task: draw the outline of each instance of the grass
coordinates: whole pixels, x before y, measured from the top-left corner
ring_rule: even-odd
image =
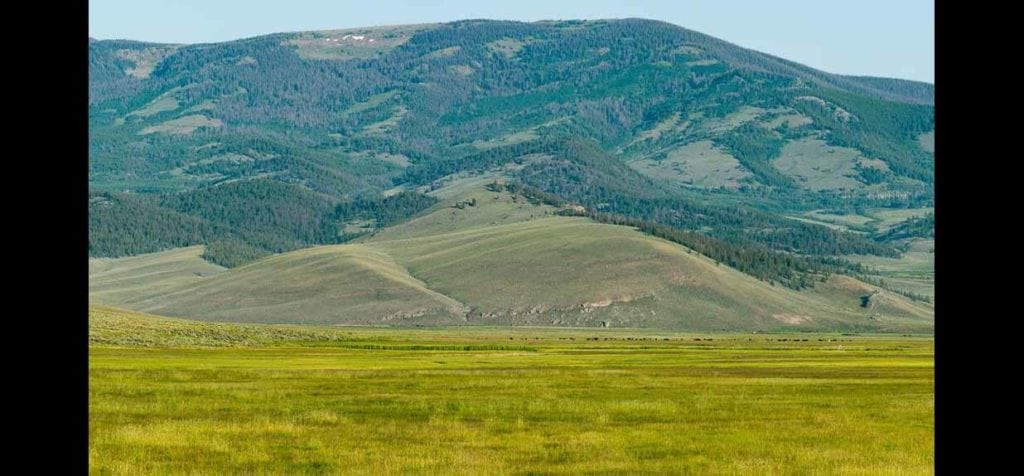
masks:
[[[818,224],[845,231],[862,232],[866,233],[877,232],[882,233],[910,218],[921,217],[935,211],[930,207],[905,209],[897,208],[875,208],[865,211],[863,215],[857,214],[837,214],[824,210],[813,210],[806,212],[801,216],[788,216],[793,219]]]
[[[896,302],[874,309],[885,317],[880,322],[859,306],[859,297],[873,290],[863,284],[837,277],[811,291],[797,292],[769,285],[672,244],[640,233],[630,228],[593,223],[586,219],[545,216],[546,209],[512,201],[508,195],[482,190],[478,181],[468,179],[452,186],[461,190],[443,199],[434,212],[385,230],[362,243],[394,258],[428,287],[476,310],[467,323],[508,322],[554,325],[598,326],[605,322],[612,326],[712,329],[772,329],[794,325],[792,315],[800,315],[799,324],[818,329],[841,325],[896,329],[902,326],[930,326],[931,309]],[[462,209],[451,208],[450,203],[474,197],[479,205]]]
[[[89,258],[89,283],[90,299],[123,305],[161,295],[180,286],[196,283],[226,270],[226,268],[212,264],[202,259],[203,246],[194,246],[124,258]]]
[[[110,346],[93,341],[90,352],[90,473],[95,474],[395,474],[399,473],[540,474],[676,473],[723,474],[752,473],[931,474],[933,470],[934,391],[933,342],[930,338],[804,334],[684,334],[628,329],[445,328],[425,330],[370,328],[327,328],[308,331],[332,336],[336,339],[279,341],[224,348]],[[270,326],[238,326],[262,336]],[[201,336],[216,325],[200,324],[193,334]]]
[[[176,110],[179,106],[177,99],[171,94],[176,90],[172,90],[164,94],[145,106],[137,110],[128,113],[126,117],[134,116],[143,117],[147,117],[164,112]]]
[[[372,96],[361,102],[354,104],[338,115],[343,118],[369,110],[374,109],[397,95],[401,91],[395,90],[389,91]]]
[[[423,56],[424,59],[433,59],[449,57],[453,56],[461,50],[461,46],[453,46],[436,50],[432,52],[428,53]]]
[[[922,149],[926,151],[934,153],[935,149],[934,144],[935,132],[931,131],[926,133],[921,134],[918,138],[919,143]]]
[[[397,127],[398,123],[407,115],[408,111],[404,106],[396,106],[393,110],[392,116],[385,120],[370,124],[363,128],[363,133],[370,135],[378,135]]]
[[[858,174],[855,165],[865,160],[857,150],[850,148],[831,146],[819,139],[803,139],[787,143],[783,148],[780,156],[772,162],[778,170],[791,177],[804,187],[811,190],[844,189],[854,189],[861,188],[865,185],[855,178]],[[877,163],[872,162],[872,166],[878,166]]]
[[[161,60],[174,52],[179,46],[161,46],[141,49],[127,49],[119,50],[116,54],[119,58],[127,60],[133,63],[132,67],[125,68],[124,72],[128,75],[136,79],[145,79],[149,77]]]
[[[801,126],[805,126],[814,122],[809,118],[792,110],[787,110],[780,113],[769,121],[763,123],[763,125],[769,129],[777,129],[784,124],[788,127],[792,128],[796,128]]]
[[[487,150],[499,147],[502,147],[535,140],[540,136],[535,132],[536,127],[529,130],[515,132],[499,137],[486,140],[479,140],[473,141],[470,145],[479,150]]]
[[[935,255],[932,251],[934,247],[934,239],[914,239],[909,244],[909,248],[901,257],[896,259],[873,256],[849,256],[852,260],[871,267],[885,280],[888,285],[894,288],[934,297]]]
[[[679,112],[675,112],[669,117],[658,122],[652,129],[643,131],[629,144],[631,144],[647,140],[656,140],[660,138],[663,133],[673,130],[680,130],[685,128],[685,125],[680,125],[681,114]]]
[[[639,172],[653,179],[668,180],[706,188],[716,188],[720,187],[737,188],[741,180],[751,176],[750,172],[741,166],[738,160],[728,153],[716,147],[709,140],[703,140],[672,149],[667,153],[667,157],[660,161],[647,158],[630,162],[630,166]]]
[[[517,39],[511,38],[502,38],[504,39],[489,42],[485,45],[490,51],[501,54],[507,59],[514,58],[524,47],[527,43]]]
[[[834,223],[808,218],[805,216],[797,216],[787,215],[786,217],[794,220],[824,226],[835,230],[844,231],[854,231],[849,228],[845,225],[841,225]]]
[[[741,106],[740,108],[724,117],[707,119],[704,123],[701,128],[707,132],[718,133],[734,129],[748,122],[755,120],[767,112],[765,109],[751,106]]]
[[[922,208],[910,208],[906,209],[890,208],[881,208],[869,210],[869,214],[878,221],[874,224],[880,232],[884,232],[906,220],[918,217],[922,217],[930,213],[934,213],[934,208],[928,207]]]
[[[514,200],[509,194],[488,191],[484,186],[495,181],[508,181],[501,173],[490,172],[478,175],[453,178],[443,187],[428,193],[441,201],[426,214],[382,230],[372,241],[394,240],[428,236],[456,232],[465,229],[524,222],[556,212],[554,207],[532,204],[522,197],[518,197]],[[476,199],[477,206],[460,209],[454,207],[455,203],[468,201]]]
[[[702,59],[700,60],[687,61],[685,64],[689,66],[705,66],[717,64],[720,62],[715,59]]]
[[[884,280],[886,287],[894,290],[905,291],[934,298],[934,275],[935,271],[934,239],[913,238],[896,243],[907,247],[906,251],[898,258],[890,258],[866,255],[848,255],[847,259],[868,266],[874,275]],[[865,233],[874,232],[884,232],[907,219],[922,216],[933,212],[934,208],[899,209],[889,208],[877,208],[864,211],[865,215],[849,214],[843,215],[831,214],[824,210],[807,211],[802,217],[789,217],[797,220],[819,224],[840,230]]]
[[[335,330],[301,326],[270,326],[209,323],[151,315],[100,305],[92,305],[89,310],[89,339],[91,344],[103,346],[156,347],[176,347],[180,348],[199,347],[246,347],[267,345],[286,342],[300,342],[341,341],[345,337]]]
[[[146,135],[156,133],[172,134],[181,135],[190,134],[197,129],[205,127],[211,127],[215,128],[223,126],[223,122],[218,119],[212,119],[200,114],[196,114],[182,117],[164,122],[158,125],[146,127],[139,132],[140,135]]]
[[[446,309],[462,310],[461,303],[428,288],[388,255],[362,245],[314,247],[277,255],[201,280],[182,285],[171,290],[130,300],[130,308],[172,316],[201,318],[214,321],[316,324],[355,323],[385,323],[430,314],[447,313]],[[109,304],[122,304],[111,300],[99,300]]]
[[[813,221],[827,223],[840,226],[845,229],[864,230],[867,225],[872,225],[878,220],[874,217],[855,214],[851,214],[839,215],[822,210],[813,210],[805,213],[805,217]]]
[[[383,233],[365,243],[394,258],[431,289],[452,298],[477,311],[468,321],[509,322],[555,325],[595,326],[605,322],[612,326],[708,329],[770,329],[792,325],[790,315],[802,315],[799,324],[819,329],[838,325],[895,328],[902,326],[930,326],[930,310],[895,303],[874,310],[887,317],[877,321],[859,306],[859,296],[871,291],[861,283],[836,277],[811,291],[797,292],[769,285],[672,244],[642,234],[629,228],[597,224],[583,218],[537,217],[526,222],[474,227],[455,225],[451,231],[392,238]],[[473,213],[467,210],[450,210],[456,220],[460,213]],[[437,227],[438,220],[428,222]]]
[[[207,99],[185,110],[184,113],[189,113],[205,111],[211,111],[216,110],[217,101]]]

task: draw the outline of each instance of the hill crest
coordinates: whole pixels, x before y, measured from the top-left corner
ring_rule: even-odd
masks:
[[[717,263],[677,244],[646,235],[628,227],[596,223],[584,218],[553,216],[551,208],[512,200],[508,193],[490,191],[471,183],[421,217],[350,244],[315,247],[268,257],[248,265],[173,284],[150,283],[146,287],[94,294],[95,302],[162,315],[213,321],[289,324],[492,325],[524,325],[586,327],[645,327],[698,330],[922,330],[931,328],[930,308],[848,277],[834,276],[810,290],[796,291],[763,282]],[[132,264],[150,257],[121,258],[121,266],[153,276],[152,268]],[[492,225],[488,220],[517,212],[517,218]],[[478,205],[460,208],[453,205],[474,199]],[[862,306],[861,297],[871,294],[871,306]],[[95,266],[98,276],[111,270]]]

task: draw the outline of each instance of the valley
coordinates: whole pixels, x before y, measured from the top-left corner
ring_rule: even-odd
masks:
[[[828,73],[663,21],[629,18],[530,22],[481,20],[283,32],[214,43],[174,44],[89,38],[88,282],[89,473],[103,474],[930,474],[935,461],[935,89],[929,82]]]

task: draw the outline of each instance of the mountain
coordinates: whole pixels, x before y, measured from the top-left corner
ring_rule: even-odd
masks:
[[[477,210],[468,200],[487,182],[487,193],[507,193],[553,214],[540,223],[579,239],[581,230],[618,235],[625,224],[652,242],[670,242],[770,288],[812,293],[843,275],[922,300],[906,290],[931,286],[917,273],[908,288],[890,287],[872,268],[880,262],[890,269],[931,236],[934,172],[934,87],[929,84],[893,79],[835,75],[751,50],[661,21],[625,20],[514,22],[485,20],[276,34],[216,44],[174,45],[120,40],[89,41],[90,255],[97,258],[125,257],[188,247],[201,260],[230,270],[209,279],[227,293],[263,292],[234,277],[253,266],[275,275],[275,262],[322,259],[326,269],[363,269],[366,275],[332,274],[338,284],[402,283],[394,301],[394,316],[429,310],[487,306],[434,283],[375,239],[407,232],[418,239],[471,231],[504,220],[485,213],[454,228],[436,207]],[[216,319],[227,311],[158,299],[178,316],[191,309]],[[571,245],[530,227],[518,237],[559,246]],[[562,297],[548,301],[551,309],[587,303]],[[742,295],[721,316],[743,315]],[[757,319],[786,312],[787,307],[767,305]],[[684,258],[658,258],[693,267],[688,252]],[[511,303],[496,303],[493,312],[517,308]],[[330,306],[361,306],[355,298]],[[309,247],[340,244],[329,252]],[[595,228],[575,228],[588,219]]]

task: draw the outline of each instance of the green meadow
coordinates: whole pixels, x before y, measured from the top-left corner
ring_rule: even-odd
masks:
[[[755,473],[931,474],[933,470],[934,412],[934,342],[929,336],[813,334],[688,334],[639,329],[477,328],[398,329],[363,327],[297,327],[203,323],[97,308],[90,312],[90,469],[92,474],[327,474],[460,473],[464,474]]]

